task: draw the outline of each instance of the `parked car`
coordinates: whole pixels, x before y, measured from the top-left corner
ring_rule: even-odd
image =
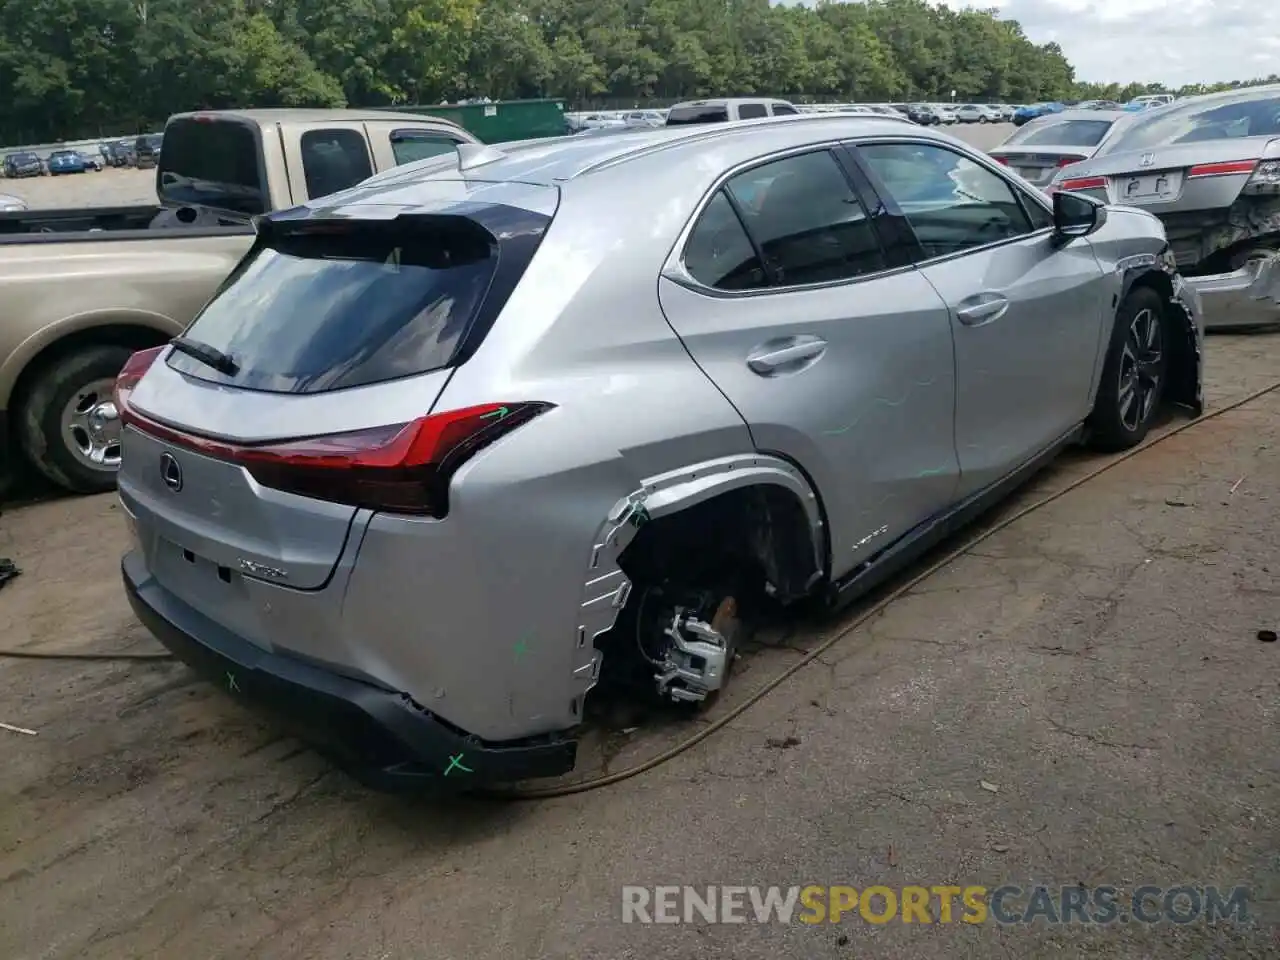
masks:
[[[981,123],[1000,122],[1000,115],[985,105],[975,104],[966,104],[955,109],[956,117],[959,122],[968,123]]]
[[[4,177],[15,179],[47,175],[47,171],[42,160],[35,154],[31,152],[18,151],[5,155],[3,165]]]
[[[1014,114],[1017,108],[1013,105],[1009,104],[992,104],[987,106],[996,113],[999,117],[1000,122],[1012,122]]]
[[[1192,98],[1136,114],[1087,161],[1057,173],[1052,188],[1145,209],[1162,219],[1179,266],[1206,300],[1206,322],[1214,328],[1280,320],[1280,187],[1280,85],[1269,85]]]
[[[588,700],[633,680],[662,700],[702,704],[726,686],[738,644],[765,595],[786,606],[817,598],[837,606],[863,595],[1085,436],[1100,449],[1126,449],[1142,440],[1163,398],[1199,410],[1200,325],[1154,217],[1063,192],[1051,201],[957,139],[890,120],[839,114],[467,151],[452,161],[384,173],[340,194],[265,217],[249,254],[176,342],[134,355],[116,383],[124,452],[118,490],[131,537],[122,572],[132,608],[161,642],[236,699],[278,711],[365,782],[471,786],[568,772]]]
[[[1043,189],[1049,187],[1058,171],[1088,159],[1131,116],[1123,111],[1067,110],[1060,113],[1047,115],[1018,128],[998,146],[990,150],[990,155],[999,162],[1011,168],[1029,182]]]
[[[1012,121],[1015,125],[1019,126],[1045,115],[1062,112],[1066,107],[1061,103],[1053,102],[1028,105],[1018,108],[1014,113]]]
[[[1153,107],[1162,106],[1175,102],[1176,97],[1171,94],[1153,94],[1134,97],[1123,108],[1135,112],[1139,112]]]
[[[92,153],[81,150],[77,151],[88,169],[94,172],[99,172],[103,170],[105,165],[104,161],[101,155],[95,152]]]
[[[107,142],[98,144],[98,152],[103,159],[104,165],[114,168],[123,168],[131,166],[135,161],[131,148],[118,142]]]
[[[76,150],[59,150],[51,152],[46,165],[50,176],[70,174],[81,174],[86,172],[88,167],[83,157]]]
[[[943,125],[952,125],[959,122],[956,106],[950,104],[934,104],[934,109],[938,113],[940,121]]]
[[[639,110],[629,112],[624,115],[623,121],[626,126],[637,127],[660,127],[665,125],[666,111],[662,110]]]
[[[799,115],[796,107],[787,101],[769,98],[724,98],[717,99],[690,101],[677,104],[668,111],[665,126],[676,126],[734,121],[784,115]]]
[[[907,114],[909,119],[918,124],[927,126],[938,125],[943,122],[941,113],[932,104],[918,103],[910,105]]]
[[[112,489],[119,460],[119,423],[109,395],[112,382],[131,351],[164,342],[181,332],[254,242],[253,217],[342,190],[384,169],[455,153],[460,144],[477,145],[476,138],[456,124],[435,117],[371,110],[216,111],[177,115],[168,121],[157,177],[158,203],[138,206],[45,210],[0,214],[0,426],[0,477],[19,455],[55,485],[80,493]]]
[[[0,194],[0,212],[18,212],[27,210],[27,204],[23,199],[9,194]]]
[[[136,167],[141,168],[152,168],[156,166],[160,155],[161,145],[161,136],[138,136],[134,143],[134,154],[136,158]]]

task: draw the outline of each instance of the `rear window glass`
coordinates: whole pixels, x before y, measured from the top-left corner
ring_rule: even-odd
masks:
[[[354,130],[340,128],[308,131],[301,136],[301,151],[304,176],[308,198],[313,199],[329,195],[349,188],[372,176],[373,172],[367,143],[363,134]]]
[[[165,149],[161,153],[158,177],[160,200],[167,205],[208,205],[248,215],[267,213],[267,196],[259,163],[259,149],[255,132],[247,125],[231,121],[219,120],[204,122],[191,119],[170,121],[164,136]]]
[[[1091,147],[1099,144],[1113,125],[1113,121],[1105,120],[1062,120],[1036,123],[1022,127],[1005,141],[1005,145],[1057,145]]]
[[[341,233],[282,236],[256,246],[185,333],[188,337],[228,354],[240,369],[227,378],[191,358],[175,353],[169,365],[193,376],[266,392],[310,394],[377,383],[447,367],[486,295],[498,260],[494,238],[476,224],[460,218],[439,218],[430,225],[345,227]]]
[[[444,135],[426,131],[404,130],[395,130],[390,133],[390,141],[395,163],[400,165],[450,153],[455,153],[459,142]]]
[[[1166,145],[1255,136],[1280,136],[1280,98],[1245,94],[1242,98],[1224,101],[1216,98],[1207,102],[1191,101],[1183,105],[1170,107],[1148,115],[1140,115],[1121,135],[1108,143],[1107,153],[1136,150]]]
[[[782,104],[775,104],[773,107],[773,115],[797,115],[798,111],[790,105]]]
[[[720,122],[728,122],[728,113],[725,105],[691,105],[671,108],[667,116],[666,125],[681,125]]]
[[[738,113],[740,119],[748,119],[759,118],[767,116],[767,109],[764,104],[747,103],[740,105]]]

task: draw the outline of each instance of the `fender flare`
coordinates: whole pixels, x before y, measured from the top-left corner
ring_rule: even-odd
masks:
[[[575,641],[576,655],[573,662],[574,697],[584,696],[597,682],[602,658],[593,641],[611,629],[630,595],[632,584],[620,566],[619,559],[640,528],[650,520],[672,515],[728,492],[754,486],[774,486],[790,492],[801,506],[808,524],[815,568],[814,580],[821,579],[827,571],[826,523],[818,494],[802,470],[780,457],[753,452],[701,462],[645,479],[639,488],[616,501],[597,531],[585,569]]]

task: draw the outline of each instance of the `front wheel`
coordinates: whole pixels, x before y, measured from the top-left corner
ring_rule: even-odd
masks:
[[[133,351],[123,346],[103,345],[82,348],[55,360],[38,373],[34,385],[21,404],[17,432],[24,455],[39,472],[56,485],[75,493],[95,493],[113,490],[120,461],[120,422],[112,398],[115,378]]]
[[[1153,289],[1141,287],[1130,292],[1118,309],[1094,407],[1088,422],[1091,446],[1101,451],[1114,452],[1134,447],[1145,439],[1163,397],[1169,353],[1164,301]]]

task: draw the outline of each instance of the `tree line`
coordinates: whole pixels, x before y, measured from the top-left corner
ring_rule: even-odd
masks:
[[[495,99],[558,96],[576,105],[637,104],[713,95],[770,94],[803,99],[874,102],[945,99],[1022,102],[1072,97],[1124,97],[1162,90],[1157,85],[1101,86],[1077,84],[1073,68],[1057,45],[1031,42],[1018,24],[991,11],[955,10],[920,0],[820,1],[815,7],[773,6],[766,0],[0,0],[0,128],[0,143],[41,142],[155,129],[170,113],[199,108],[294,106],[390,106],[485,96]]]

